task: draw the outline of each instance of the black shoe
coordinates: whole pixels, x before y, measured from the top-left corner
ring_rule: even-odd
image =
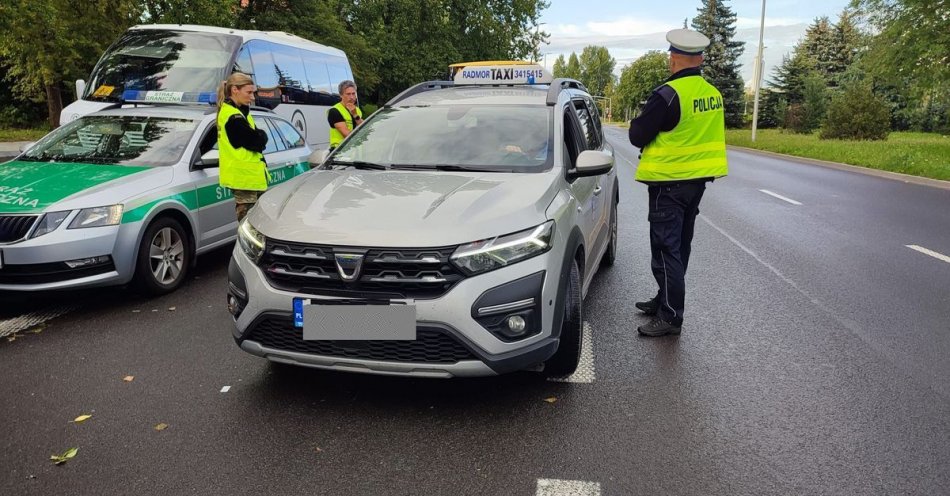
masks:
[[[646,315],[652,316],[657,314],[659,306],[659,304],[656,298],[654,298],[649,300],[641,302],[636,302],[634,306]]]
[[[654,318],[649,324],[638,326],[637,330],[640,334],[645,336],[656,337],[668,335],[679,335],[681,332],[681,326],[674,325],[659,318]]]

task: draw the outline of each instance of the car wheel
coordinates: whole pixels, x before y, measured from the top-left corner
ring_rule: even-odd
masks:
[[[560,341],[556,352],[544,365],[544,374],[550,377],[558,377],[570,375],[576,370],[580,357],[582,342],[582,303],[580,283],[580,275],[576,260],[572,261],[567,288],[565,296],[564,313],[560,331]]]
[[[610,237],[607,249],[601,260],[602,266],[611,266],[615,263],[617,254],[618,232],[618,204],[617,200],[612,202],[609,225],[610,233]]]
[[[166,294],[178,288],[185,279],[192,260],[193,254],[190,240],[185,230],[177,220],[163,216],[151,223],[146,230],[138,251],[135,279],[136,286],[145,293],[152,295]]]

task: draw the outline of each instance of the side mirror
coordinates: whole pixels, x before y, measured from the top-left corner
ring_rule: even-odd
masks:
[[[31,149],[36,143],[37,142],[27,142],[20,145],[19,150],[22,153],[24,153]]]
[[[205,153],[200,158],[195,164],[195,169],[201,169],[214,168],[219,166],[219,150],[213,149]]]
[[[329,154],[329,150],[317,149],[311,153],[308,159],[309,164],[311,169],[319,166],[323,164]]]
[[[77,101],[81,99],[85,91],[86,83],[83,79],[79,79],[75,83],[76,95]]]
[[[612,155],[606,152],[597,150],[584,150],[578,157],[576,163],[576,167],[568,173],[569,177],[583,177],[600,175],[608,173],[612,168],[614,163],[614,159]]]

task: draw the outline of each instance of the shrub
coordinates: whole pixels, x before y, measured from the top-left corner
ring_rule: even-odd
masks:
[[[824,121],[820,135],[822,139],[884,140],[889,133],[890,117],[887,104],[879,97],[873,93],[869,84],[865,83],[853,83],[833,98]]]

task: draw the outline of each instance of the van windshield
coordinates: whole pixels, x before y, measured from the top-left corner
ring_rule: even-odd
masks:
[[[165,30],[135,29],[127,32],[105,53],[93,71],[91,79],[83,97],[88,100],[109,101],[122,101],[124,92],[131,90],[138,91],[169,91],[191,93],[214,93],[218,84],[231,72],[228,66],[241,44],[241,37],[233,35]]]

